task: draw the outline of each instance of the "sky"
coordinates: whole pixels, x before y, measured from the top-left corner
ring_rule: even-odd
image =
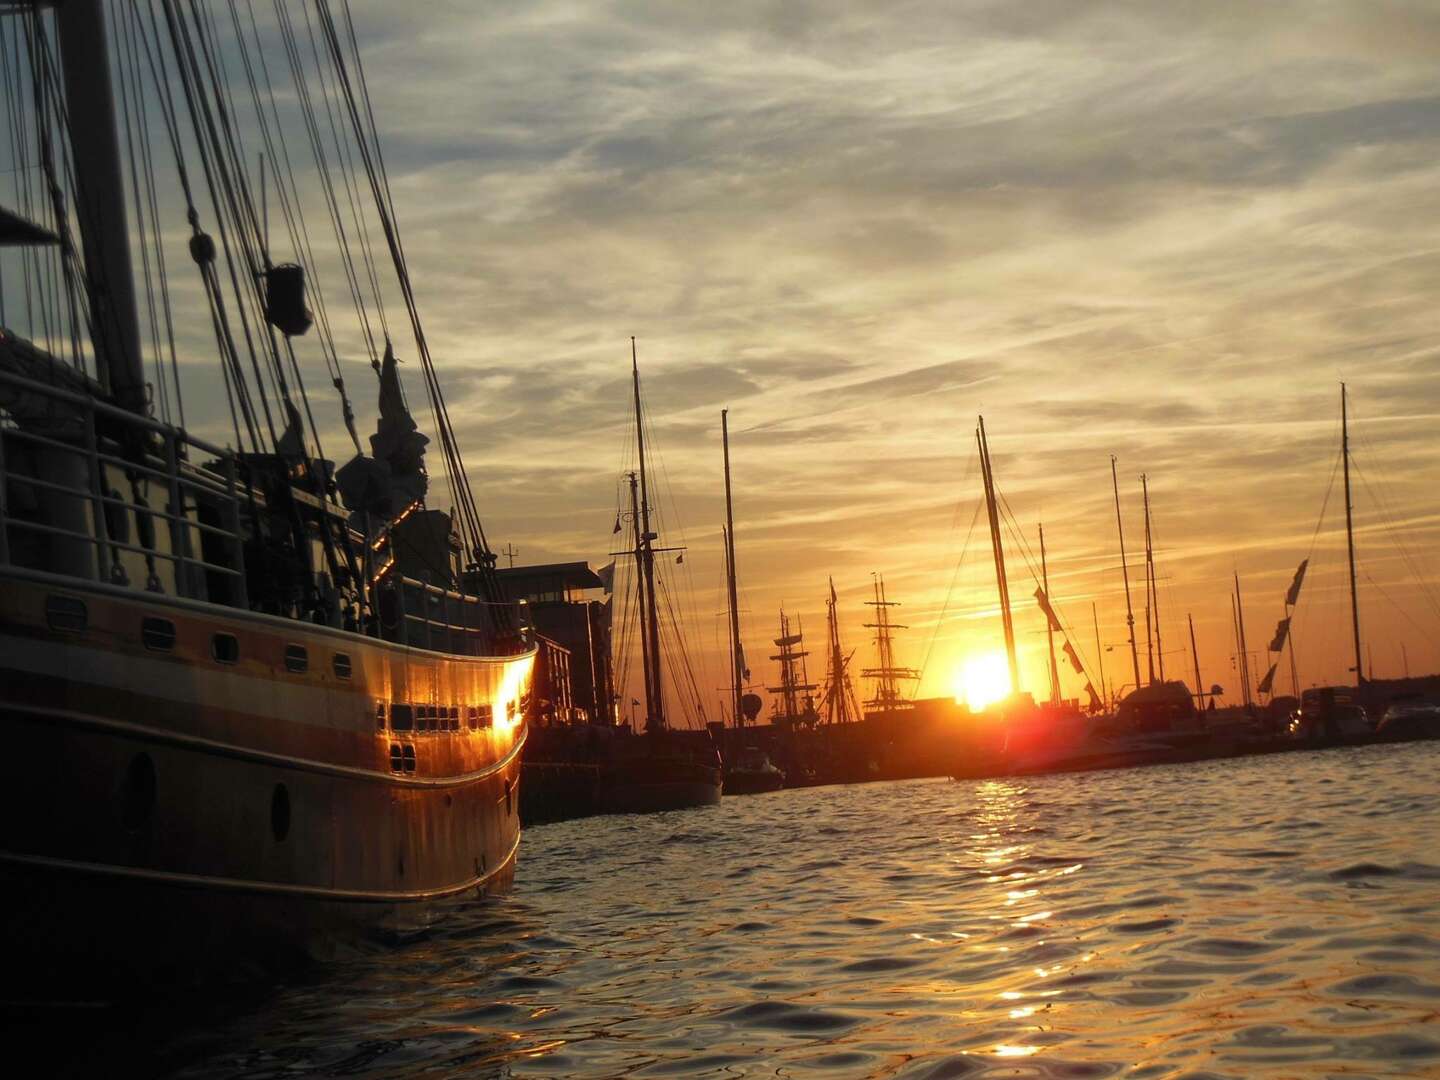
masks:
[[[774,677],[765,658],[782,604],[822,647],[828,577],[838,589],[846,647],[869,664],[865,601],[879,572],[904,624],[896,658],[925,672],[916,694],[951,695],[966,659],[994,653],[1002,643],[974,446],[976,417],[984,414],[998,486],[1024,542],[1006,532],[1023,686],[1048,693],[1042,617],[1030,595],[1042,522],[1052,595],[1082,657],[1114,688],[1132,682],[1109,456],[1114,455],[1144,668],[1142,472],[1148,476],[1165,672],[1194,682],[1186,619],[1193,616],[1202,681],[1237,697],[1230,593],[1238,572],[1257,679],[1295,565],[1313,559],[1293,633],[1301,685],[1345,682],[1351,661],[1338,464],[1340,381],[1350,385],[1361,628],[1378,677],[1440,670],[1440,592],[1437,581],[1440,386],[1433,298],[1440,283],[1440,5],[1399,0],[1268,0],[1264,3],[1015,2],[638,4],[585,2],[391,4],[356,0],[353,8],[413,281],[492,546],[518,548],[518,561],[608,560],[630,429],[630,335],[635,335],[663,497],[665,542],[687,547],[674,578],[703,687],[723,685],[721,408],[729,408],[743,627],[757,682]]]

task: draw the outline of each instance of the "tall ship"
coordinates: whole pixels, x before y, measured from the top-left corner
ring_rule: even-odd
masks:
[[[203,963],[312,957],[359,938],[426,925],[440,900],[506,889],[513,876],[520,836],[517,785],[535,651],[522,612],[502,594],[417,309],[349,8],[319,0],[303,18],[278,4],[274,25],[226,19],[207,5],[66,2],[9,5],[0,17],[0,43],[29,69],[11,73],[10,149],[17,157],[0,219],[0,670],[0,730],[18,757],[1,793],[0,882],[8,979],[28,990],[132,971],[176,979]],[[398,363],[408,351],[431,406],[453,513],[428,506],[425,437],[411,415]],[[365,453],[344,378],[356,352],[372,367],[379,417]],[[314,253],[333,242],[351,295],[326,305]],[[321,442],[340,431],[355,454],[336,470]],[[325,194],[327,217],[306,223],[301,195]],[[323,362],[329,415],[313,373]],[[305,134],[280,130],[298,115]]]
[[[769,657],[777,664],[780,684],[766,688],[772,695],[772,721],[778,728],[813,727],[820,721],[814,695],[821,687],[809,680],[807,659],[810,652],[805,648],[803,630],[797,618],[793,631],[791,625],[791,618],[782,608],[779,618],[779,635],[771,640],[778,651]]]
[[[647,813],[719,804],[724,781],[720,754],[703,724],[704,715],[672,595],[657,565],[657,554],[676,553],[677,560],[683,558],[683,549],[660,546],[659,521],[653,502],[653,479],[648,458],[638,361],[632,337],[632,387],[636,440],[636,469],[625,474],[629,508],[616,513],[615,534],[629,521],[631,547],[613,554],[630,559],[631,578],[614,647],[623,653],[633,641],[639,654],[644,699],[632,698],[633,706],[644,705],[643,724],[633,722],[628,736],[611,742],[597,778],[597,804],[604,812]],[[699,731],[677,730],[672,723],[666,683],[671,693],[693,706],[703,726]],[[628,664],[616,662],[616,671],[627,672]]]

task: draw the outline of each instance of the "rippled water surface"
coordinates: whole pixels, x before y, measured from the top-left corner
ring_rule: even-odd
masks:
[[[429,939],[332,967],[318,982],[280,991],[214,1029],[175,1036],[183,1076],[442,1076],[1225,1077],[1440,1076],[1440,745],[1332,751],[1138,770],[987,782],[916,781],[727,798],[719,809],[564,823],[527,832],[516,894],[498,903],[462,905]]]

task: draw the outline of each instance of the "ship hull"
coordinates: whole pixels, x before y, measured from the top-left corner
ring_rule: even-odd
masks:
[[[81,991],[138,977],[181,980],[327,956],[351,943],[422,928],[446,899],[502,891],[512,880],[519,841],[520,707],[534,657],[475,658],[402,647],[355,634],[194,602],[7,569],[0,573],[0,730],[20,765],[0,789],[0,883],[9,993]]]
[[[722,775],[718,767],[686,759],[658,756],[633,758],[602,767],[597,784],[597,803],[603,813],[646,813],[718,805],[721,799]]]

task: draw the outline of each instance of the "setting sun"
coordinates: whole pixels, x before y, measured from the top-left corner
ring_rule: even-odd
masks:
[[[1006,697],[1010,690],[1008,666],[1005,655],[998,651],[968,657],[955,672],[954,691],[956,699],[965,703],[973,710],[980,710]]]

